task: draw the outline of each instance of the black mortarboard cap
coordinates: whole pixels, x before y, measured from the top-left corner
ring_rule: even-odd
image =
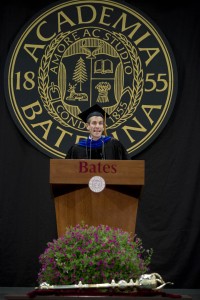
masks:
[[[105,111],[102,107],[97,104],[94,105],[86,110],[82,112],[78,115],[83,121],[83,122],[87,123],[88,119],[93,116],[100,116],[104,119],[107,120],[105,119],[109,118],[109,114],[105,112]]]

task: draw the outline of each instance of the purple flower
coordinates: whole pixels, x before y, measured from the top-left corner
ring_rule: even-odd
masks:
[[[136,279],[145,272],[149,270],[149,266],[153,250],[145,250],[142,245],[142,241],[136,236],[134,238],[127,232],[125,232],[118,228],[112,228],[107,225],[90,226],[77,224],[75,227],[70,227],[66,229],[66,233],[60,238],[48,243],[44,253],[39,256],[39,261],[41,264],[41,268],[38,274],[38,282],[40,283],[45,281],[50,284],[77,284],[80,280],[84,283],[94,283],[107,282],[113,279],[118,280],[123,279],[125,280]]]

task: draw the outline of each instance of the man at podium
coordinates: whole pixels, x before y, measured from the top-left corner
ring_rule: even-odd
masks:
[[[116,160],[128,160],[128,155],[126,150],[122,143],[118,140],[112,137],[106,135],[106,120],[110,116],[97,104],[94,105],[78,115],[83,121],[89,133],[89,137],[87,139],[79,141],[79,142],[71,147],[66,155],[66,159],[93,159]]]

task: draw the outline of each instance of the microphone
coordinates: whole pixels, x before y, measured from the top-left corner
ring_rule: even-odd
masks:
[[[90,150],[89,157],[90,161],[92,159],[91,155],[92,157],[92,146],[91,148],[92,142],[92,137],[90,137],[90,147],[89,152]]]
[[[102,145],[102,159],[105,160],[105,153],[104,142],[102,138],[101,137]]]

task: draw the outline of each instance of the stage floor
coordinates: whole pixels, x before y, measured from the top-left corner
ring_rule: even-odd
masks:
[[[34,289],[34,287],[0,287],[0,300],[5,300],[5,296],[8,295],[10,296],[15,295],[25,295],[29,292],[33,291]],[[182,295],[187,295],[192,297],[192,300],[200,300],[200,289],[163,289],[162,291],[166,292],[166,293]],[[38,297],[34,298],[37,299],[37,298]]]

